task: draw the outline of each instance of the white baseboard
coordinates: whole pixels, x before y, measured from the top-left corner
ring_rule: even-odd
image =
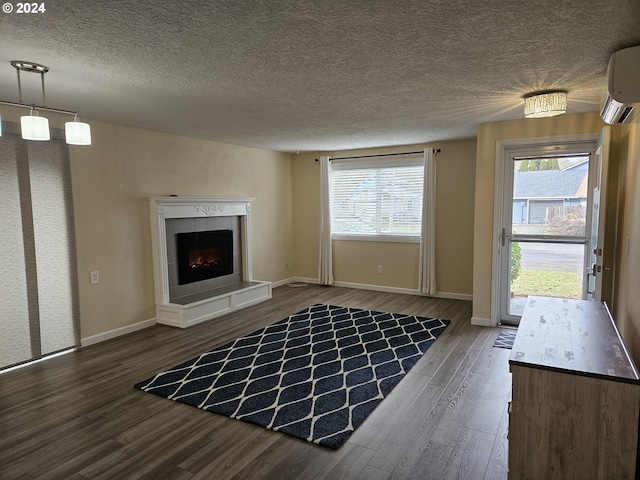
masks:
[[[318,278],[297,277],[296,277],[291,278],[291,282],[296,282],[312,284],[316,285],[320,283],[319,282]]]
[[[108,340],[156,325],[156,318],[153,318],[130,325],[87,337],[81,339],[81,347],[84,347],[102,342]]]
[[[366,290],[413,295],[421,296],[422,294],[416,289],[411,289],[387,286],[374,285],[349,282],[334,281],[333,286]],[[449,292],[438,292],[430,297],[459,300],[472,301],[474,296],[470,294],[464,294]],[[286,284],[292,282],[296,282],[314,284],[319,284],[318,279],[314,278],[296,277],[291,278],[274,283],[274,287]]]
[[[472,301],[473,301],[473,295],[471,294],[466,294],[447,292],[438,292],[432,297],[457,300]]]
[[[343,287],[350,288],[375,291],[379,291],[383,292],[413,295],[421,295],[419,291],[415,289],[400,288],[396,287],[385,286],[366,284],[348,282],[334,281],[333,286]]]
[[[318,284],[318,279],[299,277],[288,277],[290,278],[283,279],[272,283],[272,287],[274,288],[287,285],[294,282],[299,283]]]
[[[476,318],[475,316],[471,318],[471,323],[472,325],[485,326],[489,327],[494,326],[491,324],[491,320],[487,318],[477,317]]]
[[[272,288],[281,287],[279,286],[285,285],[293,280],[290,278],[292,277],[288,278],[272,282]]]
[[[130,325],[87,337],[81,338],[81,347],[92,345],[156,325],[156,317]],[[422,295],[418,290],[394,287],[365,284],[346,282],[334,282],[334,286],[382,292],[415,295]],[[292,277],[271,283],[273,288],[285,285],[294,282],[313,284],[318,284],[318,279],[302,277]],[[443,292],[439,292],[432,297],[462,300],[473,300],[472,295]],[[491,326],[490,320],[485,318],[473,317],[471,323],[475,325],[487,326]]]

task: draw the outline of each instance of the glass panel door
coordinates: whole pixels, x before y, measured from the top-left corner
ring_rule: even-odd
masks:
[[[591,150],[583,148],[581,152],[571,153],[550,154],[542,150],[539,155],[520,156],[512,154],[505,170],[505,196],[503,210],[504,223],[501,236],[501,322],[517,325],[528,296],[532,295],[578,299],[586,298],[586,249],[591,222],[590,217],[591,191],[589,187]]]
[[[509,284],[510,292],[508,307],[508,315],[521,317],[526,300],[529,295],[578,299],[583,298],[584,270],[584,258],[585,246],[584,242],[577,244],[527,240],[518,241],[518,236],[511,241],[512,259],[511,275]]]

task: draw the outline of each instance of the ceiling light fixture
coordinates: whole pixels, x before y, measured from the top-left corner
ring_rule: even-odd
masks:
[[[89,124],[78,121],[78,116],[77,112],[70,111],[46,107],[46,103],[44,79],[44,74],[48,72],[49,68],[38,63],[13,60],[10,64],[16,69],[19,95],[19,102],[9,102],[0,100],[0,104],[16,107],[28,108],[30,111],[29,115],[21,116],[21,130],[22,138],[26,140],[43,141],[50,140],[50,136],[49,123],[48,119],[39,115],[39,111],[46,111],[70,115],[74,115],[74,120],[70,122],[65,122],[65,135],[67,144],[76,145],[91,145],[91,134]],[[38,106],[34,104],[30,105],[22,103],[22,96],[20,72],[24,72],[39,73],[41,77],[43,106]],[[0,136],[2,135],[1,122],[0,117]]]
[[[554,116],[566,113],[567,103],[567,91],[547,91],[545,92],[538,92],[529,94],[524,97],[524,104],[525,118],[537,118]]]

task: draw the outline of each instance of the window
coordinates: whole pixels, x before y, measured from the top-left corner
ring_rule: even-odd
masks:
[[[396,240],[418,242],[420,238],[422,215],[424,164],[423,158],[408,159],[348,161],[333,160],[331,182],[331,224],[334,238]]]

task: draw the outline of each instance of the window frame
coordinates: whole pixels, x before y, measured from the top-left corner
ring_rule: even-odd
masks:
[[[333,224],[334,220],[333,211],[333,177],[336,171],[360,170],[367,169],[377,170],[389,168],[420,167],[424,169],[424,156],[412,154],[412,156],[390,160],[386,158],[377,157],[361,159],[331,159],[331,165],[332,173],[330,182],[331,204],[332,240],[345,241],[359,241],[376,242],[399,243],[421,243],[421,230],[416,234],[396,234],[374,233],[346,233],[342,232],[338,233],[333,232]],[[424,203],[424,183],[421,201]],[[422,176],[422,182],[424,182],[424,170]],[[422,223],[422,216],[419,222]]]

